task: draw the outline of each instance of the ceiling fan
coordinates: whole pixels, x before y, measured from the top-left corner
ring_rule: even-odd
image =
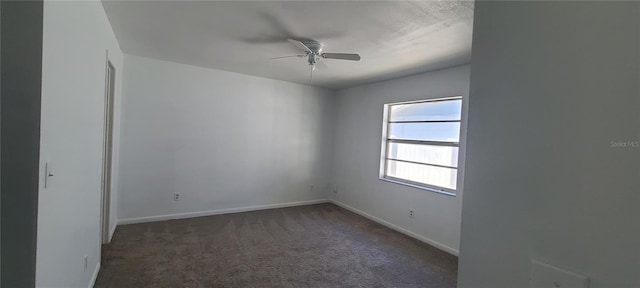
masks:
[[[303,40],[289,39],[287,40],[301,50],[304,54],[285,56],[270,58],[271,60],[295,57],[302,58],[306,58],[307,62],[310,67],[311,75],[310,82],[313,76],[313,72],[317,66],[324,67],[322,62],[318,62],[322,59],[332,59],[343,60],[358,61],[361,59],[360,55],[351,53],[323,53],[322,50],[323,46],[320,42],[313,40]]]

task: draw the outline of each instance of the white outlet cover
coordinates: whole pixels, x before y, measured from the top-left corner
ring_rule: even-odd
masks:
[[[558,267],[535,260],[532,260],[531,288],[589,288],[589,280],[587,276]]]

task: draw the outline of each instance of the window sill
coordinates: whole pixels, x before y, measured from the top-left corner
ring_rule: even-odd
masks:
[[[383,177],[379,177],[380,180],[393,183],[411,187],[419,189],[437,193],[446,195],[454,197],[456,196],[456,193],[429,187],[409,183],[393,179]]]

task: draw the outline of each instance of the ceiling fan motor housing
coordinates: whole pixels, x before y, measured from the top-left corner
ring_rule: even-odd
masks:
[[[312,40],[307,40],[305,41],[300,41],[307,47],[316,54],[320,54],[322,50],[322,45],[320,42]]]
[[[304,41],[300,41],[312,51],[307,53],[308,61],[309,65],[315,65],[316,62],[317,64],[318,57],[320,57],[322,49],[322,44],[319,42],[312,40],[308,40]]]

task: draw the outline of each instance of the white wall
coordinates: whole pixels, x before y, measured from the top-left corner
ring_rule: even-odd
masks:
[[[186,213],[201,213],[215,210],[313,200],[325,199],[330,176],[333,106],[333,91],[309,86],[134,56],[125,55],[123,126],[119,195],[119,218],[125,223],[162,219],[162,216]],[[181,201],[173,201],[173,192],[181,193]]]
[[[460,262],[459,287],[528,287],[531,270],[530,259],[536,259],[590,276],[592,288],[609,287],[640,287],[640,220],[640,146],[640,24],[640,2],[531,2],[477,1],[476,6],[470,93],[467,161]],[[612,147],[612,142],[634,142],[624,147]]]
[[[469,66],[465,65],[427,73],[340,90],[337,94],[337,116],[334,128],[336,135],[333,169],[334,182],[338,189],[338,193],[329,193],[332,199],[373,216],[412,233],[419,238],[425,240],[446,251],[456,254],[459,246],[460,225],[462,196],[464,187],[458,184],[459,190],[456,196],[451,196],[379,180],[379,174],[384,104],[405,101],[426,99],[450,96],[463,96],[463,102],[467,101],[469,85]],[[460,155],[464,155],[464,145],[465,133],[463,126]],[[415,218],[409,218],[409,209],[415,210]],[[463,123],[467,117],[463,114]],[[463,172],[464,163],[460,167]]]
[[[115,144],[119,139],[119,118],[122,54],[100,1],[70,2],[44,1],[42,89],[41,141],[40,160],[42,169],[40,183],[38,215],[37,259],[36,276],[37,287],[88,287],[99,267],[100,243],[101,184],[104,116],[106,58],[107,52],[117,70],[115,98]],[[54,175],[49,188],[44,188],[44,162],[50,162]],[[117,175],[118,159],[117,144],[114,151],[113,175]],[[111,225],[115,225],[117,215],[111,214]],[[84,255],[88,256],[88,268],[84,269]],[[117,176],[113,181],[113,187],[117,186]]]

